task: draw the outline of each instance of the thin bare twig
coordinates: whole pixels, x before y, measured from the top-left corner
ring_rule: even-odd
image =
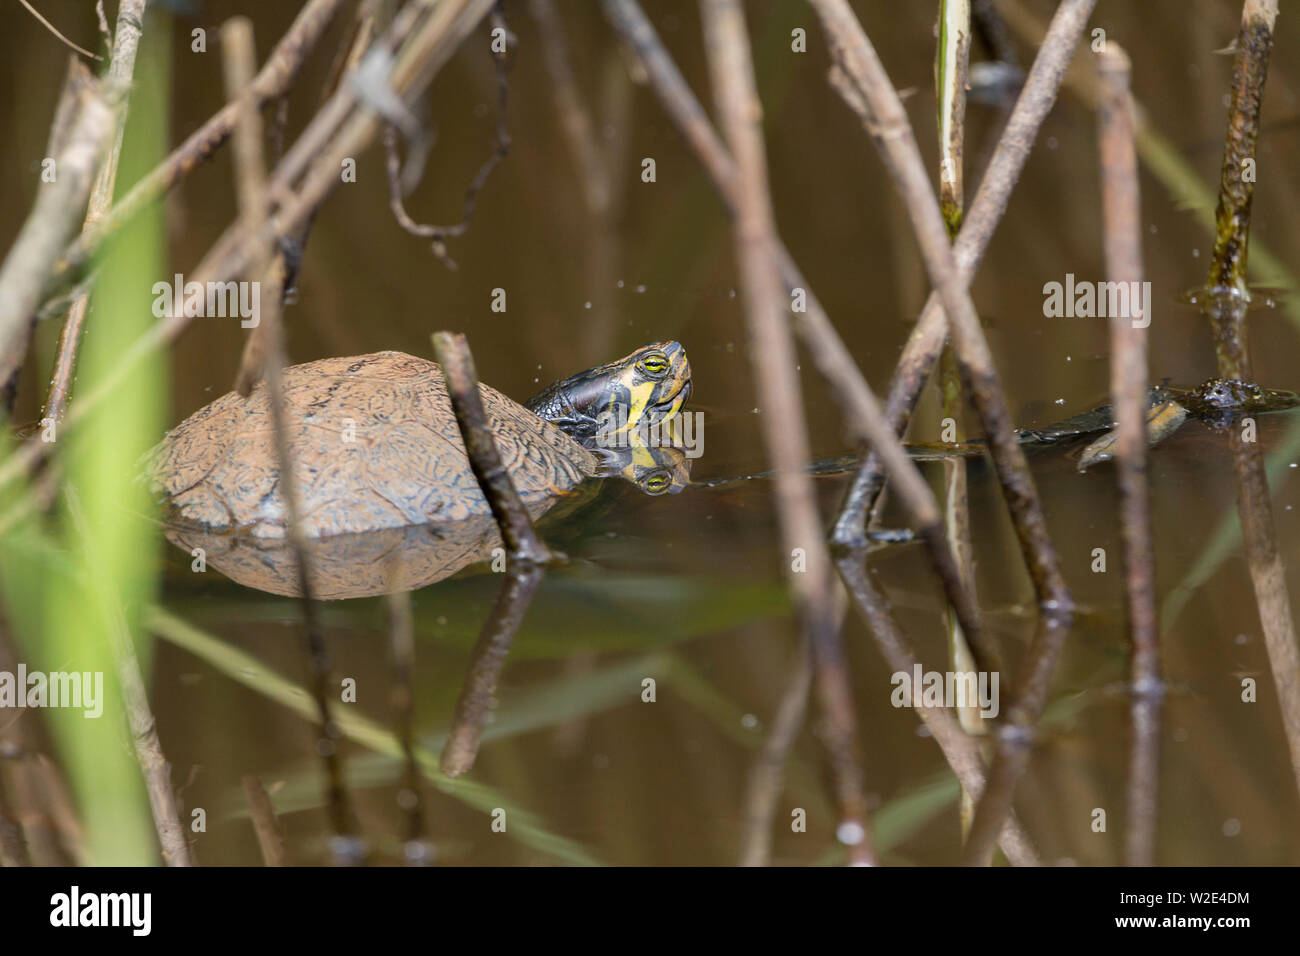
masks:
[[[404,206],[403,195],[412,176],[402,173],[397,141],[397,130],[391,123],[385,127],[383,140],[387,156],[387,170],[391,209],[399,225],[410,234],[420,237],[434,239],[430,251],[449,268],[454,270],[458,266],[446,250],[445,239],[463,236],[468,232],[476,212],[478,197],[497,165],[508,155],[511,144],[507,115],[509,96],[509,74],[512,53],[493,54],[498,94],[496,140],[493,150],[477,171],[465,192],[461,220],[453,225],[443,226],[417,223],[407,212]]]
[[[230,102],[192,134],[160,164],[130,189],[93,228],[85,232],[65,250],[55,267],[53,279],[59,282],[70,273],[82,269],[106,239],[115,233],[136,214],[175,186],[217,150],[231,134],[241,106],[238,102]],[[274,49],[251,86],[250,93],[258,108],[284,95],[292,86],[309,54],[332,21],[343,0],[309,0]]]
[[[380,118],[370,106],[359,106],[347,83],[316,116],[272,176],[268,186],[268,201],[278,202],[278,211],[251,234],[238,223],[227,230],[190,275],[200,290],[210,281],[223,281],[247,269],[259,244],[272,242],[301,228],[340,181],[341,162],[362,152],[379,131]],[[400,17],[389,32],[407,37],[390,77],[395,90],[409,99],[418,96],[486,13],[492,0],[445,0],[410,34],[399,32]],[[63,432],[76,427],[126,379],[141,360],[172,342],[187,328],[194,315],[186,315],[185,303],[195,304],[188,296],[167,317],[153,326],[122,353],[121,359],[94,389],[68,410]],[[37,465],[48,452],[50,445],[36,438],[26,440],[0,466],[0,490]],[[298,190],[287,192],[283,182],[294,181],[303,170],[308,170]]]
[[[44,285],[62,248],[67,243],[85,209],[95,175],[114,124],[114,111],[107,99],[114,89],[100,84],[88,84],[81,90],[78,115],[70,126],[62,153],[53,158],[55,181],[41,183],[34,206],[0,268],[0,382],[8,382],[23,364]]]
[[[538,26],[545,65],[552,83],[555,103],[565,137],[577,171],[588,211],[594,215],[600,215],[609,207],[611,195],[610,177],[591,116],[582,103],[570,63],[569,50],[563,27],[552,0],[531,0],[529,9]]]
[[[612,25],[641,61],[646,76],[665,109],[709,175],[733,216],[737,196],[732,160],[708,118],[635,0],[605,0],[605,11]],[[819,367],[830,381],[836,382],[840,394],[870,395],[857,370],[821,306],[786,249],[778,243],[777,254],[786,288],[807,290],[808,312],[795,315],[796,327],[819,360]],[[936,738],[951,742],[943,750],[967,790],[978,793],[983,784],[983,765],[977,749],[962,750],[963,743],[971,742],[953,722],[953,733],[946,738],[936,731]],[[863,608],[863,599],[851,581],[856,568],[839,561],[839,568],[860,611],[871,620]],[[886,608],[882,603],[882,623],[897,640],[897,646],[907,650],[906,660],[915,660]],[[845,401],[850,423],[863,421],[869,414],[861,402]],[[1033,860],[1033,852],[1019,852],[1015,845],[1004,841],[1003,849],[1014,862]],[[942,536],[942,525],[936,525],[936,531]]]
[[[904,448],[816,295],[777,235],[773,250],[787,294],[802,293],[807,310],[789,313],[820,374],[831,384],[833,393],[844,409],[846,422],[855,435],[878,449],[900,497],[926,546],[943,588],[983,666],[997,668],[997,650],[985,639],[976,604],[963,584],[957,562],[946,540],[941,512],[934,495]],[[704,166],[733,218],[737,216],[740,200],[733,159],[635,0],[605,0],[606,13],[613,26],[642,60],[647,74],[663,105]]]
[[[1042,122],[1054,103],[1069,63],[1074,55],[1096,0],[1062,0],[1040,45],[1035,60],[974,199],[964,214],[962,227],[953,246],[953,254],[963,282],[969,284],[1004,213]],[[947,333],[947,320],[937,292],[932,292],[905,346],[888,393],[885,410],[891,426],[902,435],[942,349]],[[884,486],[885,470],[876,448],[871,449],[853,482],[834,526],[833,540],[838,548],[858,550],[868,545],[864,532],[867,516]]]
[[[737,0],[701,0],[706,51],[717,107],[735,165],[736,198],[734,230],[755,378],[762,383],[763,433],[768,455],[774,466],[777,509],[785,555],[804,554],[806,563],[803,572],[791,574],[790,583],[813,658],[819,697],[825,716],[839,822],[836,835],[848,848],[851,863],[874,863],[853,699],[843,648],[833,614],[833,580],[811,478],[805,467],[810,459],[793,339],[785,315],[784,297],[774,256],[776,239],[760,123],[760,110],[743,10]]]
[[[965,859],[987,865],[1010,809],[1014,788],[1027,762],[1032,729],[1046,703],[1047,690],[1072,617],[1072,601],[1047,531],[1043,510],[1021,448],[1014,434],[999,378],[966,285],[958,271],[943,218],[935,198],[905,110],[872,45],[845,0],[810,0],[827,33],[834,63],[833,79],[838,89],[852,91],[845,101],[856,108],[891,172],[906,203],[927,270],[940,296],[969,392],[988,439],[994,464],[1039,602],[1039,626],[1025,664],[1025,675],[998,735],[997,754],[971,828]]]
[[[1119,486],[1131,660],[1130,664],[1132,737],[1129,763],[1126,862],[1137,867],[1154,865],[1158,782],[1160,710],[1163,693],[1154,591],[1155,570],[1147,473],[1146,398],[1148,381],[1146,328],[1137,326],[1128,316],[1118,315],[1110,318],[1112,402],[1117,422],[1117,481]],[[1112,40],[1099,55],[1099,69],[1109,94],[1099,105],[1100,164],[1107,280],[1138,285],[1144,276],[1133,106],[1129,91],[1130,64],[1126,53]]]
[[[134,66],[143,24],[145,0],[123,0],[119,7],[108,75],[110,84],[124,91],[111,145],[102,163],[91,194],[82,233],[91,228],[106,215],[112,202],[129,105],[129,91],[134,77]],[[88,307],[90,290],[86,287],[71,302],[60,336],[56,358],[43,416],[60,423],[64,414]]]
[[[449,777],[465,773],[474,765],[485,724],[493,706],[499,675],[516,632],[543,576],[546,565],[560,559],[537,536],[528,513],[512,483],[493,438],[479,391],[478,377],[464,335],[441,332],[433,334],[433,348],[439,363],[471,468],[495,518],[508,551],[507,575],[471,654],[470,667],[458,699],[439,767]]]
[[[78,45],[69,39],[38,11],[30,4],[29,0],[18,0],[26,10],[64,44],[81,55],[102,62],[102,57]]]
[[[343,733],[331,716],[330,700],[332,685],[328,652],[316,607],[312,556],[303,525],[297,473],[283,396],[283,368],[287,365],[282,318],[283,287],[272,278],[268,295],[258,296],[261,306],[259,318],[266,398],[271,418],[276,461],[280,467],[278,487],[285,511],[285,535],[291,546],[297,568],[310,687],[317,707],[321,735],[314,746],[325,768],[327,809],[335,838],[330,845],[334,861],[351,865],[364,861],[365,849],[345,787],[338,745]],[[240,220],[246,232],[257,235],[255,248],[249,251],[249,272],[255,276],[265,276],[274,269],[271,247],[258,233],[266,213],[266,177],[262,143],[262,125],[253,96],[245,95],[254,78],[255,50],[251,21],[237,16],[224,24],[221,32],[227,99],[240,104],[244,115],[235,117],[233,151]]]
[[[1255,176],[1247,173],[1254,167],[1263,89],[1267,75],[1278,3],[1274,0],[1245,0],[1239,32],[1216,218],[1215,254],[1206,282],[1205,308],[1211,320],[1221,378],[1251,380],[1245,321],[1247,305],[1246,267]],[[1246,554],[1296,785],[1300,793],[1300,655],[1283,562],[1278,547],[1263,454],[1257,442],[1244,438],[1238,422],[1229,427],[1229,446],[1233,456],[1238,508]]]

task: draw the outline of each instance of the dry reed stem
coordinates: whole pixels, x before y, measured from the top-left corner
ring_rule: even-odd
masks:
[[[839,821],[837,836],[848,848],[851,863],[874,863],[852,692],[844,652],[833,613],[833,578],[808,465],[810,457],[796,365],[796,357],[774,253],[777,238],[769,194],[761,124],[761,111],[743,12],[737,0],[701,0],[706,53],[717,107],[735,166],[736,197],[734,231],[755,378],[761,385],[763,439],[775,472],[775,494],[784,555],[805,554],[806,570],[791,575],[790,584],[813,657],[818,693],[827,723],[826,740],[830,754]]]
[[[1130,650],[1130,676],[1132,737],[1130,748],[1125,859],[1130,866],[1149,866],[1155,863],[1155,838],[1157,821],[1160,714],[1163,689],[1154,591],[1155,561],[1149,500],[1146,424],[1148,377],[1146,330],[1121,314],[1110,319],[1112,403],[1117,423],[1116,475],[1119,489]],[[1107,281],[1140,283],[1144,277],[1134,112],[1129,90],[1130,62],[1124,50],[1109,40],[1099,56],[1099,70],[1108,94],[1099,105],[1100,168]]]

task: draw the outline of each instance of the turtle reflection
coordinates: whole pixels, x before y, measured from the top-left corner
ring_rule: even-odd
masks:
[[[492,515],[471,515],[459,520],[410,525],[308,538],[314,596],[327,600],[376,596],[395,591],[416,590],[449,577],[472,565],[491,560],[495,549],[504,547]],[[284,596],[299,596],[297,559],[284,537],[269,537],[244,529],[226,533],[170,525],[164,530],[168,540],[188,553],[201,548],[209,565],[241,585]],[[677,493],[689,484],[690,460],[679,447],[649,447],[635,443],[617,450],[599,450],[596,475],[566,492],[525,506],[535,522],[563,500],[577,507],[591,501],[605,478],[624,481],[649,496]]]

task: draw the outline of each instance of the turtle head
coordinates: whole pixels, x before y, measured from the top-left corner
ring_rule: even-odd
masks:
[[[1247,412],[1282,410],[1300,405],[1300,396],[1286,390],[1267,388],[1254,383],[1237,380],[1211,379],[1195,390],[1195,396],[1205,407],[1207,411],[1224,411]]]
[[[550,386],[525,403],[531,411],[578,439],[620,434],[676,416],[692,392],[690,366],[684,348],[676,340],[646,345],[618,361],[587,370]]]

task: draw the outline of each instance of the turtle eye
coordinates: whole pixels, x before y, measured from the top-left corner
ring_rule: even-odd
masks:
[[[668,373],[670,366],[667,356],[661,352],[652,352],[638,363],[640,370],[649,377],[655,379],[661,378]]]
[[[656,471],[648,475],[643,479],[642,486],[646,493],[654,495],[660,494],[666,490],[671,485],[671,478],[668,473],[661,471]]]

